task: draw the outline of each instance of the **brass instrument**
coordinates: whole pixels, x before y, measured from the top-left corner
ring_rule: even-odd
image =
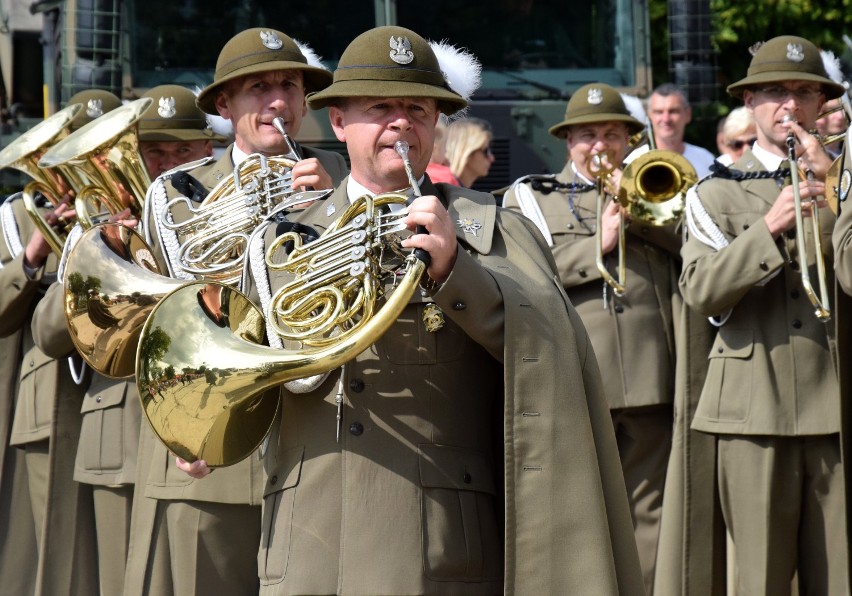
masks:
[[[105,376],[113,378],[127,377],[134,374],[138,339],[145,321],[156,303],[164,296],[186,282],[163,276],[149,248],[138,232],[117,223],[101,223],[85,231],[67,257],[64,282],[66,320],[72,340],[78,352],[92,368]]]
[[[669,150],[652,149],[633,160],[623,169],[617,200],[623,209],[620,225],[618,248],[619,253],[618,278],[614,278],[607,270],[603,261],[601,228],[606,178],[616,166],[605,163],[613,158],[608,154],[605,159],[601,154],[592,155],[591,172],[596,176],[598,184],[596,265],[603,278],[618,297],[622,296],[626,286],[625,243],[625,216],[631,221],[637,221],[648,225],[661,227],[675,223],[681,218],[685,207],[686,191],[698,181],[697,173],[691,163],[681,155]]]
[[[69,135],[69,128],[77,113],[82,109],[82,105],[76,104],[67,107],[28,130],[3,149],[0,153],[0,169],[7,168],[17,169],[34,179],[23,188],[22,198],[28,213],[56,255],[61,255],[67,234],[67,229],[61,236],[54,227],[46,222],[35,202],[35,193],[39,192],[47,198],[55,208],[73,186],[60,172],[43,169],[38,165],[41,158],[48,150]]]
[[[116,214],[129,207],[133,216],[139,218],[141,214],[141,204],[150,182],[146,167],[138,150],[137,122],[154,100],[147,98],[142,98],[126,104],[99,117],[59,142],[43,155],[39,161],[39,167],[58,171],[71,182],[77,193],[75,204],[78,219],[84,228],[92,227],[99,216],[106,212]]]
[[[408,303],[426,268],[426,263],[399,247],[402,214],[385,214],[390,205],[404,206],[409,198],[402,193],[360,196],[317,240],[303,246],[300,234],[290,233],[278,237],[265,256],[272,266],[293,278],[280,289],[269,309],[275,325],[298,348],[281,350],[259,345],[264,333],[263,314],[238,291],[218,283],[188,283],[162,300],[154,309],[140,338],[136,378],[144,411],[154,431],[170,450],[188,461],[203,459],[212,467],[234,464],[252,452],[271,428],[279,397],[277,391],[266,392],[287,381],[329,371],[350,361],[384,335]],[[284,263],[276,263],[277,249],[288,241],[295,246]],[[383,296],[387,300],[379,310],[376,303]],[[168,371],[182,378],[176,383]],[[411,177],[408,159],[402,158]],[[386,282],[393,287],[386,295]],[[395,274],[404,267],[404,276]]]
[[[283,121],[280,117],[273,120],[273,124],[282,134],[289,149],[288,153],[275,157],[253,154],[235,168],[233,174],[219,182],[197,208],[186,197],[178,197],[168,202],[160,217],[160,225],[176,234],[180,245],[176,263],[183,271],[197,277],[229,283],[237,282],[241,274],[244,255],[251,232],[274,210],[284,208],[286,200],[293,195],[291,169],[301,158],[283,125]],[[178,223],[174,222],[171,213],[175,207],[182,212],[188,212],[189,216]],[[301,201],[309,200],[308,196],[301,192]],[[323,193],[316,193],[315,198]]]
[[[808,268],[808,257],[807,246],[804,236],[804,225],[802,209],[802,200],[800,192],[800,174],[795,151],[796,137],[791,131],[787,136],[788,160],[795,207],[795,243],[799,261],[802,286],[809,300],[814,307],[815,315],[820,321],[826,322],[831,318],[824,259],[821,247],[821,231],[819,217],[819,208],[815,197],[810,199],[812,211],[811,215],[812,233],[814,237],[814,259],[816,264],[819,289],[818,295],[811,283]]]

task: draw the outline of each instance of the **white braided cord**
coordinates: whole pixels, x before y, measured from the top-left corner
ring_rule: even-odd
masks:
[[[529,177],[522,177],[515,181],[511,187],[514,193],[522,213],[536,225],[541,232],[550,247],[554,245],[550,232],[543,214],[535,197],[528,185]]]
[[[18,193],[7,198],[0,208],[0,222],[2,222],[2,227],[5,240],[9,252],[13,258],[17,257],[23,250],[20,234],[12,205],[12,201],[19,199],[22,193]]]

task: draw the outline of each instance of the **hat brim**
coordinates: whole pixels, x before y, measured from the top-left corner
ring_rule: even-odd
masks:
[[[280,70],[299,70],[303,72],[304,78],[304,84],[306,92],[312,92],[327,88],[332,82],[333,76],[330,71],[299,62],[291,61],[268,61],[238,69],[222,77],[202,90],[197,97],[196,103],[201,110],[208,114],[218,115],[215,104],[216,95],[227,82],[247,75]]]
[[[362,97],[382,97],[431,98],[437,100],[439,110],[447,115],[451,115],[468,106],[467,101],[448,89],[443,89],[434,85],[407,81],[356,80],[336,81],[324,90],[309,94],[307,98],[307,105],[314,110],[326,107],[336,99]]]
[[[164,129],[157,129],[153,130],[140,130],[138,136],[140,142],[159,142],[182,141],[210,141],[223,143],[228,142],[228,138],[208,130]]]
[[[551,127],[548,131],[551,135],[562,139],[566,138],[568,128],[575,125],[584,124],[615,122],[623,122],[627,125],[630,135],[635,134],[647,128],[643,123],[629,116],[621,114],[599,114],[590,114],[569,118]]]
[[[768,83],[772,83],[788,81],[808,81],[820,83],[826,96],[826,99],[833,99],[841,96],[846,92],[846,88],[842,85],[835,82],[830,79],[815,74],[786,71],[770,71],[748,76],[741,80],[728,86],[726,91],[732,96],[741,99],[746,89]]]

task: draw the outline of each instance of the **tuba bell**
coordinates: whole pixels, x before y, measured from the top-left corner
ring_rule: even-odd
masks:
[[[138,121],[153,101],[149,98],[142,98],[126,104],[107,113],[84,126],[55,145],[40,158],[39,167],[51,170],[55,170],[71,181],[77,193],[75,204],[78,219],[84,228],[92,227],[103,213],[117,214],[129,207],[135,218],[141,217],[141,204],[150,182],[147,171],[138,149]]]
[[[265,253],[268,265],[285,273],[292,282],[284,284],[273,299],[266,317],[239,291],[216,282],[191,282],[162,299],[150,314],[140,338],[135,377],[143,409],[154,432],[170,450],[188,461],[203,459],[212,467],[231,465],[249,455],[260,444],[271,427],[279,399],[278,391],[268,391],[285,382],[323,373],[345,364],[378,340],[396,320],[409,301],[427,267],[428,254],[406,251],[399,246],[400,214],[387,213],[389,205],[406,205],[410,199],[402,193],[359,197],[319,238],[303,246],[300,235],[291,232],[278,237]],[[261,344],[267,324],[281,332],[289,348],[281,350]],[[276,260],[278,248],[291,241],[294,247],[283,263]],[[407,146],[398,148],[411,180]]]
[[[79,103],[67,107],[41,122],[21,135],[0,152],[0,169],[11,168],[18,170],[34,179],[23,188],[22,198],[28,213],[57,256],[61,255],[67,232],[61,235],[45,221],[35,201],[35,195],[38,191],[56,208],[66,193],[74,188],[70,181],[60,172],[41,168],[38,164],[43,155],[69,135],[70,125],[82,107]]]

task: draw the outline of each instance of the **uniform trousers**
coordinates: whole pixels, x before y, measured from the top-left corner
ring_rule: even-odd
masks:
[[[791,594],[791,581],[798,570],[799,595],[849,595],[844,486],[838,434],[804,437],[720,435],[718,439],[718,471],[720,498],[724,518],[734,543],[736,571],[736,594],[746,596],[783,596]]]
[[[257,596],[259,589],[257,553],[260,542],[261,506],[198,501],[158,500],[148,567],[146,568],[144,594],[192,596]]]
[[[612,418],[634,526],[634,531],[646,592],[652,595],[665,481],[672,442],[673,412],[671,404],[610,410]]]
[[[28,485],[36,532],[37,543],[41,544],[47,505],[49,486],[50,465],[49,456],[49,440],[43,440],[24,445]]]
[[[35,524],[30,501],[24,450],[13,447],[6,447],[3,469],[2,488],[0,492],[0,509],[4,519],[0,523],[0,593],[17,594],[33,594],[35,588],[38,558]]]
[[[119,594],[123,592],[125,568],[127,561],[131,511],[134,485],[110,486],[91,485],[94,507],[98,550],[98,571],[101,591],[102,595]]]

